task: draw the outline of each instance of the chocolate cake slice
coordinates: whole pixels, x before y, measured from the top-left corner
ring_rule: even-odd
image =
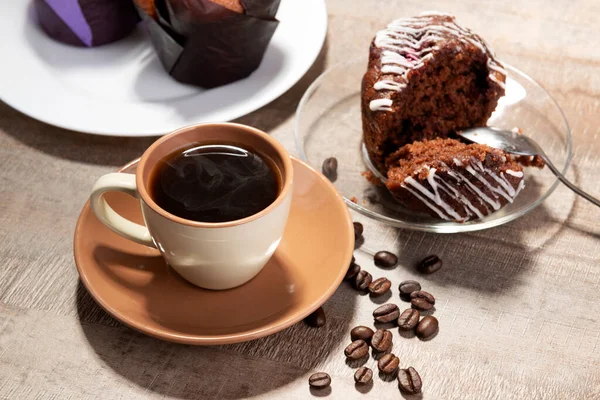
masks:
[[[388,157],[388,178],[386,186],[395,198],[406,207],[412,210],[427,212],[434,217],[459,222],[481,218],[499,209],[508,203],[512,203],[524,186],[522,166],[504,152],[484,145],[474,144],[465,144],[453,139],[439,139],[429,140],[425,139],[405,146]]]
[[[371,45],[368,68],[363,78],[361,100],[364,141],[372,162],[384,175],[387,171],[386,159],[401,147],[417,140],[454,137],[456,131],[476,126],[484,126],[496,107],[498,99],[504,95],[506,74],[502,66],[483,39],[469,30],[458,25],[453,16],[435,13],[427,13],[416,17],[398,19],[377,33]]]

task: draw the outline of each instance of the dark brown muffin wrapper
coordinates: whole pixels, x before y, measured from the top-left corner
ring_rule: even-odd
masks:
[[[156,0],[157,20],[153,19],[138,7],[138,11],[146,25],[156,52],[164,68],[172,77],[181,82],[207,88],[219,86],[247,77],[258,68],[270,41],[279,23],[274,17],[277,11],[280,0],[242,0],[242,4],[246,10],[246,14],[237,13],[208,0],[195,0],[191,6],[186,6],[184,2],[169,0]]]

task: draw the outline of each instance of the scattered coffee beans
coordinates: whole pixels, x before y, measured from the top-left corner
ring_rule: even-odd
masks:
[[[326,321],[326,316],[324,311],[322,307],[319,307],[319,308],[307,317],[304,320],[307,325],[314,327],[321,327],[325,325]]]
[[[381,306],[374,310],[373,315],[374,319],[378,322],[385,323],[397,320],[400,314],[399,312],[399,308],[396,304],[388,303]]]
[[[361,270],[361,267],[353,262],[350,265],[344,279],[347,280],[349,280],[355,278]]]
[[[385,267],[389,268],[390,267],[394,267],[398,262],[398,257],[392,253],[387,251],[378,251],[374,256],[374,262],[376,266]]]
[[[407,369],[402,369],[398,371],[397,377],[400,389],[403,393],[412,395],[421,393],[422,387],[422,382],[420,377],[416,370],[412,366]]]
[[[330,157],[326,159],[325,159],[322,165],[322,171],[325,176],[332,182],[335,182],[337,179],[337,174],[338,162],[336,158],[334,157]]]
[[[415,309],[410,308],[403,311],[400,315],[398,319],[398,325],[400,330],[407,331],[413,330],[417,325],[419,323],[420,313],[419,311]]]
[[[434,307],[435,299],[430,293],[423,291],[416,291],[411,294],[411,304],[413,308],[423,311],[427,311]]]
[[[366,271],[362,270],[360,270],[354,279],[355,288],[361,290],[367,290],[372,281],[372,277],[370,273]]]
[[[358,339],[354,341],[349,345],[345,348],[344,353],[348,359],[356,360],[360,359],[368,354],[369,350],[367,343],[363,340]]]
[[[382,277],[375,280],[369,285],[368,289],[370,293],[374,296],[379,296],[384,294],[390,290],[391,285],[391,281],[390,281],[386,278]]]
[[[359,340],[359,339],[365,341],[366,343],[370,343],[372,337],[374,333],[374,332],[371,328],[364,326],[357,326],[352,329],[350,333],[351,339],[352,341]]]
[[[435,317],[431,316],[424,316],[418,324],[416,328],[416,335],[421,339],[427,340],[432,337],[437,333],[439,325],[438,321]]]
[[[426,274],[430,274],[434,273],[442,268],[443,263],[441,259],[436,255],[431,255],[422,260],[418,265],[418,270],[422,273]]]
[[[309,378],[309,384],[311,387],[319,389],[328,387],[331,383],[331,379],[329,375],[326,373],[322,372],[318,372],[314,374],[312,374]]]
[[[378,368],[382,373],[386,374],[390,374],[394,372],[398,369],[399,363],[400,361],[398,357],[391,353],[389,353],[382,356],[378,361]]]
[[[359,384],[367,384],[372,381],[373,373],[371,369],[365,366],[361,367],[355,372],[354,377],[355,382]]]
[[[363,225],[362,224],[358,222],[354,222],[353,224],[354,228],[354,234],[355,238],[362,236],[364,229]]]
[[[408,280],[401,282],[399,286],[400,298],[406,301],[410,301],[410,296],[412,292],[419,291],[421,290],[421,286],[418,281],[411,280]]]
[[[371,347],[375,350],[379,352],[385,352],[391,349],[393,344],[392,339],[393,337],[391,332],[385,329],[378,329],[374,334],[371,340]]]

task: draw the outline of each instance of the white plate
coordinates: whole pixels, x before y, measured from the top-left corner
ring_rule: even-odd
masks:
[[[47,37],[35,22],[35,15],[28,0],[3,0],[0,15],[0,36],[3,42],[2,59],[0,66],[0,99],[23,113],[52,125],[88,133],[121,136],[137,136],[160,135],[189,124],[213,121],[228,121],[254,111],[281,95],[300,79],[313,63],[318,55],[325,39],[327,27],[327,13],[324,0],[282,0],[277,16],[280,22],[260,67],[248,78],[215,89],[205,90],[178,83],[164,71],[143,29],[139,27],[132,35],[118,42],[92,49],[73,47],[59,43]]]

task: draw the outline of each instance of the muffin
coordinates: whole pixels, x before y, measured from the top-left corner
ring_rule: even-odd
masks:
[[[177,81],[205,88],[212,88],[230,83],[247,77],[257,69],[261,63],[270,41],[278,25],[275,17],[280,0],[154,0],[154,16],[143,3],[138,5],[138,10],[148,29],[153,46],[165,70]],[[135,0],[143,2],[148,0]]]
[[[370,48],[368,67],[362,81],[361,105],[364,141],[372,162],[383,173],[387,172],[386,159],[400,147],[418,140],[438,138],[456,137],[455,132],[467,128],[484,125],[496,107],[499,98],[504,95],[506,75],[503,67],[482,38],[457,24],[453,16],[435,13],[428,13],[412,18],[397,19],[376,34]]]
[[[86,47],[94,47],[104,45],[122,39],[131,33],[139,21],[135,8],[132,2],[128,0],[74,0],[69,2],[60,0],[34,0],[34,5],[40,26],[47,35],[58,41],[75,46]]]
[[[157,17],[155,2],[154,0],[135,0],[135,2],[140,9],[141,10],[147,15],[154,19],[158,18]]]
[[[214,3],[219,4],[224,7],[232,11],[239,13],[244,13],[245,10],[240,0],[212,0]]]

